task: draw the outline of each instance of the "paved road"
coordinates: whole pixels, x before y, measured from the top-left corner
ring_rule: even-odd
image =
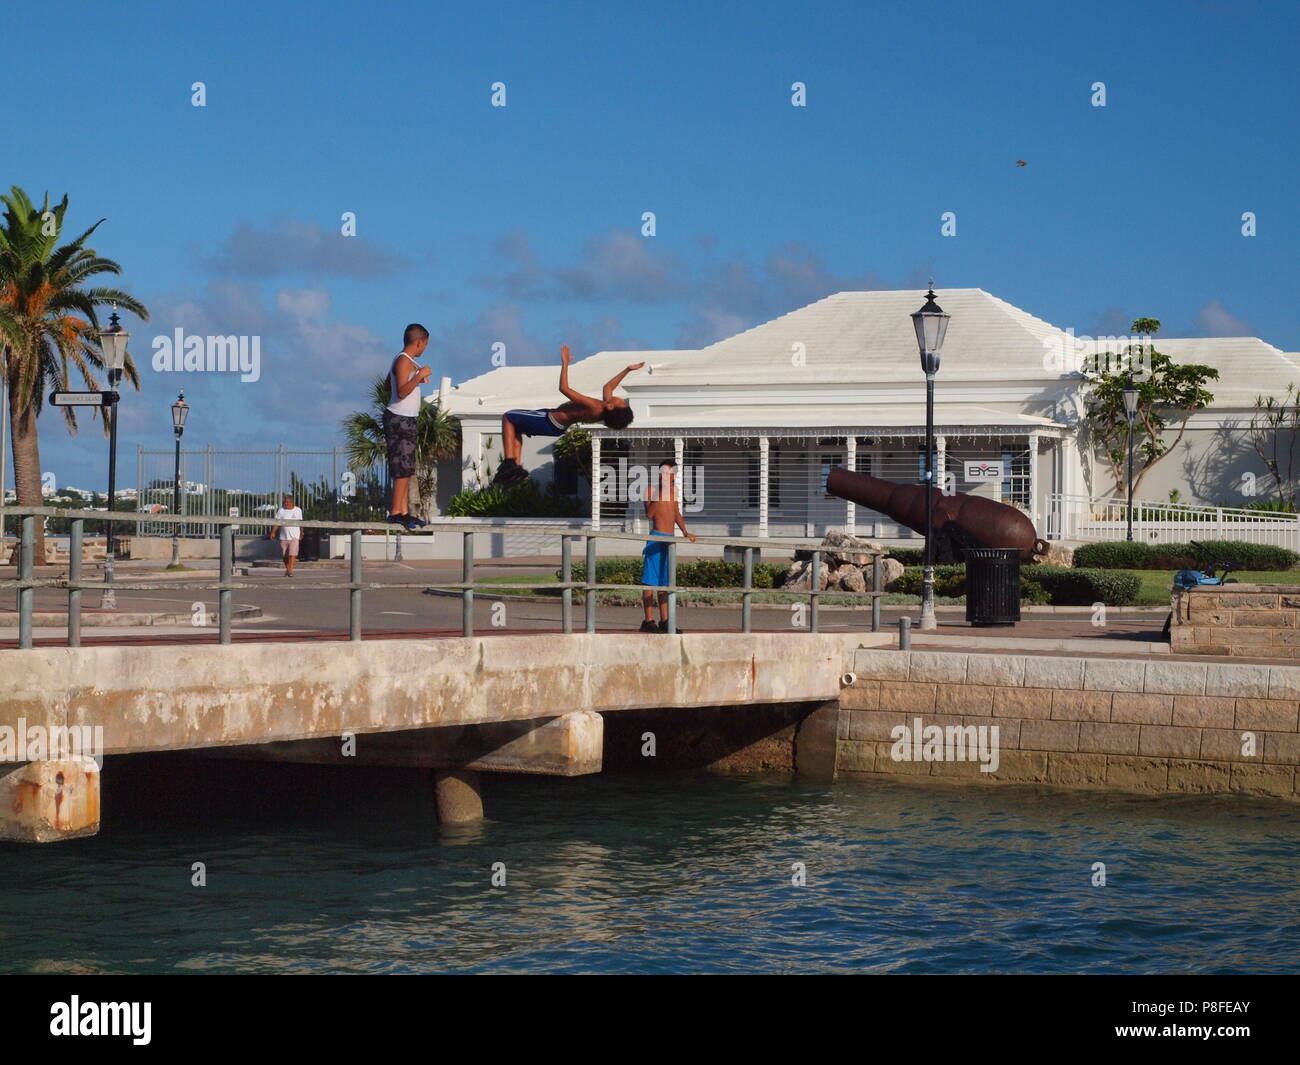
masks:
[[[336,563],[300,564],[293,578],[286,578],[280,568],[254,568],[238,579],[253,586],[234,591],[235,605],[260,607],[262,617],[235,621],[235,633],[266,637],[287,633],[345,633],[348,616],[347,567]],[[419,583],[418,588],[369,590],[363,594],[362,628],[367,634],[460,634],[462,604],[459,597],[424,594],[422,584],[459,581],[459,562],[366,562],[367,581]],[[1094,626],[1090,609],[1070,614],[1030,614],[1015,628],[977,629],[966,626],[961,610],[941,610],[939,634],[970,639],[1007,636],[1064,639],[1162,641],[1163,612],[1109,613],[1106,626]],[[475,605],[475,628],[480,632],[558,631],[561,609],[558,599],[494,602],[478,596]],[[217,605],[215,592],[170,587],[154,591],[118,591],[118,611],[191,615],[197,602],[212,616]],[[678,625],[684,631],[739,631],[739,602],[733,607],[680,607]],[[215,633],[183,626],[151,626],[137,629],[99,628],[86,624],[82,631],[88,643],[97,638],[216,639]],[[506,574],[554,574],[554,564],[545,559],[481,563],[474,572],[477,579]],[[869,627],[869,610],[822,608],[819,621],[822,631],[854,631]],[[769,607],[754,605],[752,627],[759,631],[797,631],[795,613],[787,606]],[[643,617],[637,606],[599,606],[599,631],[635,631]],[[66,610],[66,591],[39,589],[36,596],[37,610]],[[118,580],[156,580],[159,571],[123,563],[117,570]],[[893,627],[901,616],[916,616],[916,607],[882,607],[883,624]],[[0,641],[16,639],[15,616],[0,617]],[[83,609],[92,614],[99,604],[96,592],[83,595]],[[36,629],[37,641],[60,637],[62,628]],[[574,627],[583,626],[583,607],[574,605]],[[0,576],[12,578],[11,567]]]

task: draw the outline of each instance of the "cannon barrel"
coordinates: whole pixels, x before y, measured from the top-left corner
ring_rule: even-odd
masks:
[[[1045,555],[1048,549],[1046,542],[1039,538],[1029,517],[1016,507],[993,500],[964,493],[944,494],[936,491],[933,498],[933,526],[936,532],[950,538],[955,547],[1013,548],[1020,552],[1021,561],[1032,561],[1035,555]],[[917,532],[925,530],[925,486],[916,484],[901,484],[835,467],[827,477],[826,490],[834,496],[851,501],[885,515]]]

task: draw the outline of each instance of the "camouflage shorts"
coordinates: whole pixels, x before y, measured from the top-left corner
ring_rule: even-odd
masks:
[[[416,461],[417,418],[397,415],[386,409],[383,414],[383,426],[387,451],[387,462],[390,474],[393,479],[413,477],[415,473]]]

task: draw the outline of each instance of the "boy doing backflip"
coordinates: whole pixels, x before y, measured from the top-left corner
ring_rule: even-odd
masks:
[[[614,396],[614,391],[628,373],[643,368],[644,362],[632,364],[612,378],[604,385],[600,399],[578,392],[569,386],[568,371],[572,357],[566,344],[561,350],[559,389],[567,401],[556,408],[507,411],[502,420],[504,459],[492,480],[493,484],[508,486],[528,478],[528,472],[520,465],[523,437],[530,436],[560,437],[573,423],[600,422],[612,429],[624,429],[633,421],[633,413],[626,399]]]

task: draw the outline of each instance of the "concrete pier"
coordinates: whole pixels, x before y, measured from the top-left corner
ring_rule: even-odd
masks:
[[[30,762],[0,775],[0,840],[47,842],[96,834],[100,818],[100,775],[96,763],[91,758],[72,758],[64,760]]]

